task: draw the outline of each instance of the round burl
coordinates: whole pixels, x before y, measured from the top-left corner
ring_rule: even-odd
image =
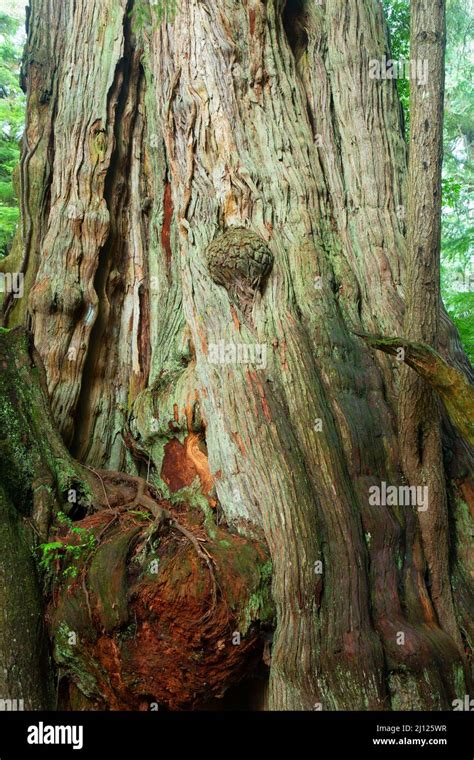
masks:
[[[261,292],[273,265],[273,255],[262,238],[250,230],[238,227],[230,229],[213,240],[207,249],[207,259],[210,275],[215,283],[226,288],[229,294],[238,300],[240,305],[244,307],[252,302],[257,292]]]

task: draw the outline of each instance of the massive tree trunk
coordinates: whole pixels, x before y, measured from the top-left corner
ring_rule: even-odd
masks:
[[[276,621],[269,674],[268,707],[275,709],[445,709],[468,691],[466,661],[470,640],[467,513],[473,503],[472,450],[445,418],[443,425],[444,461],[437,401],[413,370],[377,351],[357,334],[398,335],[428,343],[471,382],[472,372],[440,304],[436,265],[425,275],[439,253],[438,228],[419,225],[418,193],[426,192],[429,218],[439,216],[439,139],[429,146],[433,163],[422,174],[424,119],[441,129],[440,102],[416,105],[427,93],[414,93],[410,173],[395,82],[371,76],[371,61],[390,53],[381,6],[374,0],[310,2],[305,0],[181,0],[178,4],[120,0],[32,0],[24,73],[28,92],[28,117],[21,173],[23,226],[9,263],[15,272],[23,261],[29,301],[6,303],[7,326],[27,321],[44,364],[53,417],[72,455],[90,467],[144,476],[165,497],[189,489],[236,534],[267,545],[273,563],[272,590]],[[421,40],[438,41],[433,53],[418,42],[418,55],[430,61],[429,88],[442,69],[442,6],[416,0],[413,25]],[[373,486],[404,486],[406,477],[411,486],[429,486],[428,511],[395,502],[375,504],[369,498]],[[419,301],[430,292],[427,320],[418,322]],[[68,675],[89,698],[83,679],[72,669]],[[103,697],[108,706],[124,704],[116,695]],[[402,210],[408,206],[408,241]]]

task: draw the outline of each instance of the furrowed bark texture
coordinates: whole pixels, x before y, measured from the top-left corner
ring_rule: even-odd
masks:
[[[445,26],[445,0],[416,0],[411,4],[410,53],[413,60],[423,61],[427,67],[427,82],[412,79],[410,101],[411,124],[410,133],[410,156],[408,172],[408,204],[407,237],[408,261],[406,296],[405,334],[413,340],[423,341],[436,348],[438,344],[440,300],[441,172],[443,137]],[[436,395],[419,376],[404,367],[401,373],[400,404],[400,442],[403,470],[410,484],[427,486],[430,508],[419,515],[422,542],[428,568],[432,600],[436,614],[442,626],[460,647],[461,643],[455,615],[449,576],[449,552],[447,502],[442,450],[440,409]]]
[[[378,709],[443,709],[466,692],[462,654],[468,639],[467,505],[472,502],[472,456],[450,429],[444,442],[457,455],[444,466],[434,410],[427,442],[438,458],[430,470],[439,505],[424,519],[413,507],[369,505],[369,487],[382,484],[404,485],[408,446],[418,445],[417,429],[410,439],[403,405],[398,418],[400,364],[375,351],[354,333],[402,334],[405,303],[413,304],[421,282],[410,274],[402,209],[407,203],[407,159],[395,82],[370,77],[370,60],[389,54],[383,13],[375,0],[308,2],[302,0],[180,1],[175,15],[160,20],[156,7],[140,2],[79,0],[68,12],[68,34],[61,37],[62,52],[55,72],[54,145],[50,153],[50,203],[27,272],[37,262],[29,304],[36,346],[44,360],[54,416],[73,453],[91,466],[147,472],[163,493],[196,488],[212,510],[217,509],[234,531],[266,540],[271,555],[277,623],[270,667],[269,707],[278,709]],[[59,45],[60,21],[45,28],[46,0],[33,0],[28,46]],[[452,326],[442,314],[439,351],[464,371],[466,363]],[[434,561],[433,525],[443,530],[438,564]],[[429,311],[440,308],[435,274],[430,275],[434,303]],[[431,335],[408,336],[433,343],[439,328],[433,321]],[[39,118],[39,109],[30,93],[29,121]],[[232,349],[251,352],[249,361],[236,361]],[[430,165],[422,192],[436,179]],[[411,409],[425,425],[424,406]],[[421,122],[417,138],[432,133]],[[418,465],[410,483],[421,484]],[[419,182],[413,162],[410,177]]]
[[[0,698],[3,709],[149,709],[153,702],[170,709],[190,709],[222,696],[229,687],[260,670],[266,632],[271,630],[274,613],[271,591],[271,563],[265,546],[218,527],[210,510],[196,508],[189,497],[166,503],[146,481],[121,472],[90,470],[73,461],[52,424],[41,363],[24,330],[0,332],[0,455],[0,663]],[[59,669],[54,690],[51,653]]]
[[[403,360],[406,364],[417,372],[419,376],[434,389],[442,400],[452,423],[470,446],[474,446],[474,386],[470,383],[465,375],[456,368],[448,364],[436,351],[425,344],[413,342],[403,338],[387,338],[360,334],[370,345],[391,355],[398,356],[401,347],[403,351]]]
[[[47,641],[42,597],[31,552],[33,543],[31,533],[24,525],[11,499],[0,485],[0,506],[1,514],[0,543],[2,552],[0,563],[0,653],[2,665],[0,676],[0,698],[3,710],[8,709],[3,701],[10,700],[19,705],[23,703],[24,709],[47,709],[53,707],[52,674],[48,658]],[[18,706],[9,709],[22,709]]]
[[[86,500],[91,493],[78,465],[72,461],[53,425],[40,369],[31,358],[28,338],[22,330],[0,332],[0,365],[2,369],[0,381],[0,507],[1,511],[0,546],[0,662],[0,700],[23,700],[24,709],[51,709],[54,705],[51,663],[49,657],[41,587],[34,555],[40,540],[46,540],[52,515],[62,504],[67,510],[67,492],[74,487]]]

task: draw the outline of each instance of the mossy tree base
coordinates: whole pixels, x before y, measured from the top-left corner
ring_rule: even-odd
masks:
[[[261,625],[268,631],[272,626],[271,568],[265,547],[229,533],[224,526],[210,525],[213,516],[182,501],[178,506],[156,500],[156,488],[136,496],[138,479],[122,473],[92,472],[73,460],[53,426],[39,359],[32,354],[29,337],[21,328],[0,333],[0,422],[1,426],[0,551],[0,662],[0,699],[23,699],[28,709],[54,708],[53,679],[43,605],[47,601],[54,657],[69,691],[105,709],[140,709],[155,702],[170,709],[198,706],[210,698],[223,696],[228,687],[246,677],[261,660],[264,646]],[[161,509],[166,518],[156,521]],[[43,546],[43,562],[37,563]]]
[[[80,467],[72,460],[53,427],[48,402],[42,384],[42,370],[32,357],[28,335],[22,329],[2,330],[0,334],[0,605],[1,612],[0,625],[0,699],[24,700],[25,709],[43,709],[53,707],[52,672],[49,660],[41,587],[35,560],[37,543],[46,537],[54,511],[68,508],[67,494],[72,487],[83,497],[84,504],[90,503],[92,496],[87,480],[82,475]]]
[[[32,553],[33,545],[32,533],[25,518],[20,515],[2,485],[0,485],[0,694],[0,700],[12,700],[12,709],[19,709],[21,703],[26,710],[53,708],[53,683],[47,645],[46,631],[43,621],[42,597]]]
[[[270,588],[271,568],[266,551],[257,544],[219,529],[211,540],[193,513],[181,512],[180,517],[209,556],[212,570],[199,557],[192,543],[170,525],[164,525],[159,531],[149,515],[126,507],[110,512],[104,510],[73,525],[93,532],[101,539],[96,549],[79,564],[76,578],[70,581],[58,574],[48,616],[56,661],[68,685],[67,700],[74,699],[78,692],[96,709],[155,710],[193,709],[201,707],[211,699],[222,697],[227,689],[252,674],[262,661],[265,635],[271,630],[273,611]]]

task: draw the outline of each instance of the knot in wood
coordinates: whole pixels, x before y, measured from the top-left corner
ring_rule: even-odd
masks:
[[[215,283],[226,288],[230,296],[237,300],[244,310],[252,303],[257,292],[261,292],[273,265],[273,255],[262,238],[247,228],[234,227],[214,239],[207,249],[207,261],[210,274]]]

